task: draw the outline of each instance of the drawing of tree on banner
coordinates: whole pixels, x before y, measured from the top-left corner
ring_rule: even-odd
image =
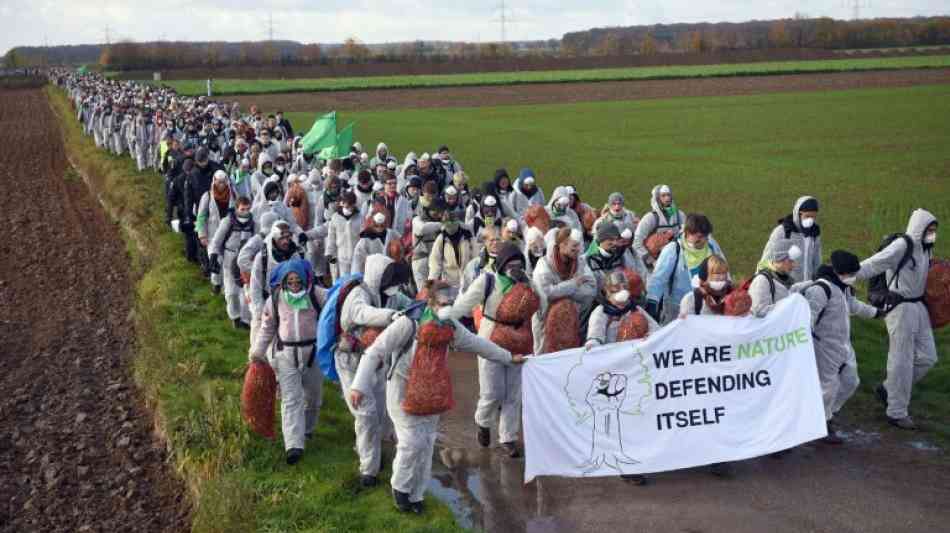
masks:
[[[591,434],[591,452],[587,460],[577,467],[585,473],[591,473],[605,467],[622,473],[622,465],[638,464],[637,460],[628,456],[624,450],[623,435],[621,430],[622,416],[641,416],[643,403],[652,395],[652,385],[648,366],[642,352],[635,348],[633,369],[628,371],[598,369],[596,352],[580,353],[577,361],[568,374],[564,389],[576,423],[589,426]]]

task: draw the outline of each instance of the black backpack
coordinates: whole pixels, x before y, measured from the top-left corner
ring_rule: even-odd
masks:
[[[868,280],[868,300],[870,304],[878,308],[885,308],[889,303],[893,304],[895,297],[901,297],[889,289],[891,283],[898,279],[899,272],[908,261],[914,261],[914,267],[916,267],[916,262],[912,257],[914,248],[912,239],[908,235],[901,233],[894,233],[885,237],[876,251],[880,252],[900,237],[905,240],[906,247],[905,253],[894,270],[893,276],[890,281],[886,279],[886,271]]]
[[[803,294],[810,289],[817,286],[821,288],[825,293],[827,302],[818,315],[812,329],[812,335],[814,339],[820,341],[821,339],[814,333],[814,329],[819,325],[827,309],[827,306],[831,299],[832,294],[831,289],[827,284],[817,280],[805,288],[800,292]]]

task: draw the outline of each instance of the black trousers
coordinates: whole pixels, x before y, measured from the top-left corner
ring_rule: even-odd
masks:
[[[193,262],[198,262],[199,258],[198,252],[200,245],[198,238],[194,230],[194,225],[190,223],[180,224],[179,228],[184,238],[184,253],[188,261]]]

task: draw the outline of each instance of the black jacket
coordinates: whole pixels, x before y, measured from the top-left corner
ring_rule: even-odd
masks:
[[[209,161],[207,165],[203,168],[197,165],[194,166],[192,171],[188,176],[184,191],[184,206],[190,220],[194,220],[199,204],[203,195],[210,190],[211,185],[214,173],[218,170],[224,170],[221,165],[213,161]]]

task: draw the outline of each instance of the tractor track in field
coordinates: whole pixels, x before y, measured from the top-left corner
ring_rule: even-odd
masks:
[[[81,179],[70,173],[60,128],[41,88],[0,91],[0,120],[4,150],[0,154],[0,187],[6,199],[0,223],[10,234],[0,242],[0,362],[5,370],[0,376],[0,532],[91,532],[95,531],[176,532],[190,529],[190,508],[185,485],[173,473],[163,441],[154,434],[152,418],[134,384],[129,363],[135,349],[128,259],[122,238]]]
[[[404,89],[277,93],[219,97],[226,101],[238,101],[245,109],[254,103],[266,111],[280,109],[287,112],[392,110],[410,108],[468,107],[635,100],[681,97],[726,96],[777,93],[900,87],[934,84],[950,84],[950,69],[915,69],[911,70],[700,78],[603,82],[588,82]]]

